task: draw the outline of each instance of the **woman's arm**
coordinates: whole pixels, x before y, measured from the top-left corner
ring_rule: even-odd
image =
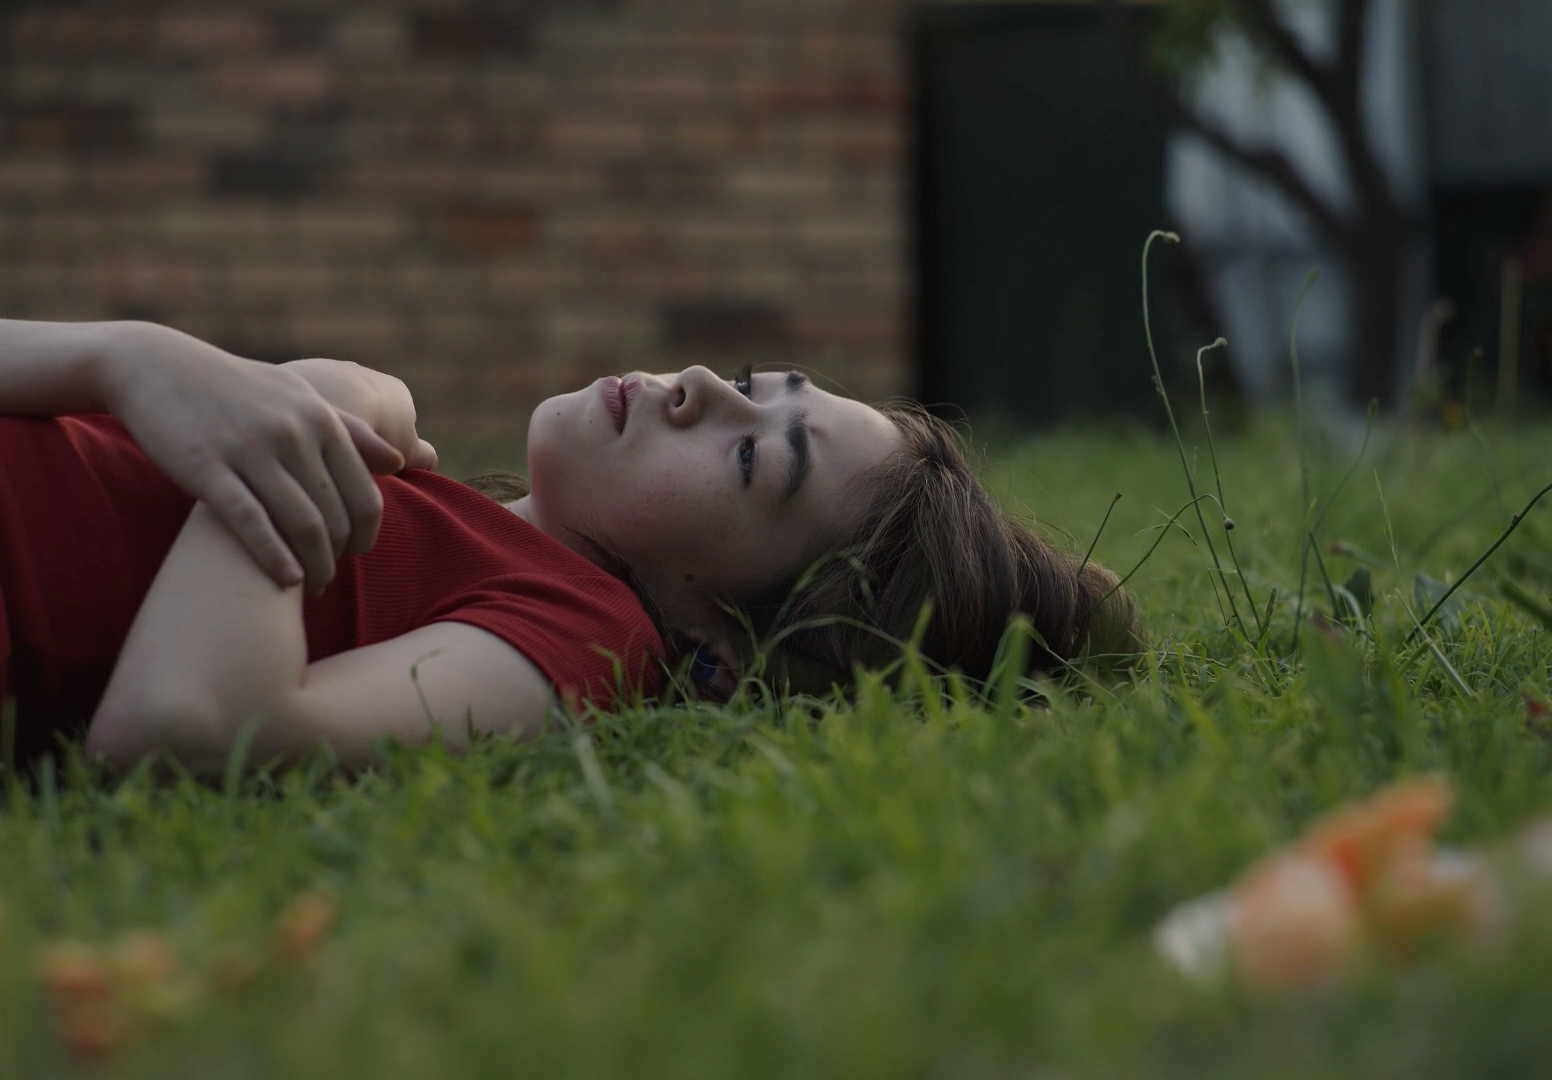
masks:
[[[475,626],[438,622],[387,642],[342,653],[308,666],[300,587],[275,587],[207,505],[197,505],[170,551],[136,617],[89,730],[87,749],[124,768],[158,749],[171,753],[198,776],[219,776],[246,721],[260,718],[248,760],[296,759],[326,742],[349,767],[369,764],[376,739],[388,734],[403,742],[423,742],[438,727],[451,745],[463,745],[469,722],[478,730],[532,735],[542,727],[550,701],[548,681],[527,658],[500,639]]]
[[[96,323],[63,324],[0,319],[0,415],[49,417],[74,413],[107,411],[112,324]]]
[[[235,356],[167,327],[146,323],[54,323],[0,320],[0,415],[43,416],[106,410],[118,417],[155,465],[185,492],[211,505],[277,585],[306,579],[310,590],[319,592],[333,576],[335,557],[370,549],[380,523],[381,499],[368,471],[396,472],[406,460],[363,420],[333,407],[297,372]]]

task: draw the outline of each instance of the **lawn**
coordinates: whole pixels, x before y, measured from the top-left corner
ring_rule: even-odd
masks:
[[[381,770],[353,780],[314,766],[220,786],[93,778],[77,759],[6,790],[0,815],[0,1074],[189,1077],[513,1075],[789,1076],[1399,1076],[1545,1073],[1552,1049],[1552,914],[1522,919],[1496,948],[1445,946],[1404,967],[1372,965],[1315,994],[1186,981],[1153,952],[1151,930],[1171,906],[1218,887],[1326,811],[1400,777],[1439,771],[1460,795],[1444,842],[1491,845],[1552,805],[1552,732],[1526,705],[1549,696],[1549,633],[1500,594],[1505,578],[1537,597],[1552,589],[1552,506],[1539,507],[1429,625],[1435,651],[1400,643],[1441,582],[1454,582],[1552,473],[1552,427],[1394,425],[1379,431],[1318,525],[1317,543],[1333,586],[1368,568],[1374,615],[1338,629],[1321,569],[1309,561],[1298,652],[1293,643],[1305,513],[1295,425],[1272,416],[1216,443],[1242,582],[1227,576],[1252,643],[1225,619],[1195,513],[1188,509],[1134,578],[1156,645],[1137,677],[1111,690],[1047,684],[1043,698],[910,679],[896,692],[870,679],[851,703],[735,702],[734,706],[632,711],[522,746],[486,741],[461,760],[433,749],[391,752]],[[1173,441],[1142,429],[1089,425],[992,448],[984,474],[998,491],[1085,550],[1116,491],[1123,492],[1093,557],[1124,572],[1138,562],[1189,497]],[[117,952],[144,1036],[90,1065],[64,1047],[37,972],[41,961],[68,965],[67,941]],[[1308,437],[1311,500],[1322,505],[1354,462],[1357,446]],[[1200,425],[1184,432],[1202,483],[1216,490]],[[1217,509],[1203,505],[1220,558],[1227,559]],[[1268,634],[1256,631],[1275,587]]]

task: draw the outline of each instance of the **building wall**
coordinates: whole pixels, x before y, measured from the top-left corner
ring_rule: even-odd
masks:
[[[747,360],[804,366],[866,399],[907,390],[903,184],[906,124],[899,16],[892,0],[504,0],[249,0],[243,3],[33,2],[0,15],[0,316],[49,319],[154,318],[246,355],[275,360],[314,354],[353,359],[403,377],[417,396],[425,432],[520,431],[535,402],[608,372],[703,362],[726,371]]]

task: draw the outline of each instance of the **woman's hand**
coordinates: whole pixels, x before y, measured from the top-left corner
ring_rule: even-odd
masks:
[[[281,366],[243,359],[170,328],[146,323],[117,324],[104,357],[108,409],[125,425],[147,456],[181,489],[210,506],[269,577],[283,588],[306,580],[308,594],[317,596],[334,576],[337,557],[370,550],[381,522],[382,497],[370,474],[399,472],[407,458],[361,418],[336,408],[302,376]]]
[[[309,358],[287,362],[279,366],[301,376],[335,408],[365,420],[374,431],[404,456],[406,468],[435,469],[439,458],[432,445],[419,437],[416,428],[416,408],[410,391],[402,380],[353,362],[322,358]]]

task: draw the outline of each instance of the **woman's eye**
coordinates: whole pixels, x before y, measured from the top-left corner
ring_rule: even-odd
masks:
[[[755,436],[751,434],[744,436],[740,443],[738,450],[738,461],[743,483],[747,487],[751,482],[757,447]]]
[[[737,391],[752,400],[752,366],[745,366],[730,380]]]

